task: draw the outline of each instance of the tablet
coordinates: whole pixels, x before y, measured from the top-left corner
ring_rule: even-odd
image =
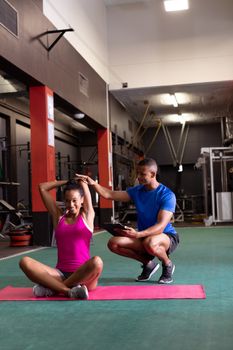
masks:
[[[119,229],[124,230],[128,228],[128,227],[123,224],[119,223],[105,223],[104,225],[103,223],[103,228],[108,231],[108,232],[114,236],[121,236],[120,231],[119,233]]]

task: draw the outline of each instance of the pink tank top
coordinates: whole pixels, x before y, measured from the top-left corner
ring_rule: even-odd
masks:
[[[74,224],[69,224],[65,222],[65,216],[62,216],[59,221],[55,231],[55,235],[57,246],[57,263],[56,268],[62,271],[67,272],[73,272],[85,262],[90,259],[90,241],[92,237],[92,232],[90,228],[89,228],[81,215],[78,216]]]

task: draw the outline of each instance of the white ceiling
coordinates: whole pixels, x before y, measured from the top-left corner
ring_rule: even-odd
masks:
[[[158,120],[162,120],[165,123],[178,123],[183,120],[192,123],[213,123],[220,120],[220,118],[225,117],[233,118],[233,81],[224,79],[223,81],[182,84],[176,84],[133,88],[127,87],[110,91],[115,97],[125,108],[131,116],[140,123],[145,116],[144,127],[154,127]],[[195,16],[202,11],[202,3],[204,8],[207,9],[207,3],[211,3],[215,4],[210,11],[205,13],[204,16],[211,14],[212,24],[212,30],[219,15],[223,19],[226,14],[226,3],[229,9],[232,9],[232,20],[233,18],[233,0],[222,0],[219,4],[218,0],[190,0],[196,7],[192,16]],[[26,89],[21,85],[11,80],[4,79],[4,75],[0,74],[0,98],[6,98],[8,94],[16,94]],[[111,8],[111,11],[118,11],[121,6],[121,12],[126,4],[133,6],[138,3],[147,4],[152,0],[104,0],[106,6]],[[177,94],[179,105],[178,109],[165,103],[164,99],[167,94]],[[65,119],[61,113],[56,113],[57,120]],[[78,128],[80,123],[76,121],[73,127]],[[216,32],[221,31],[222,29],[217,26]],[[182,24],[180,24],[179,31],[182,29]],[[162,0],[155,0],[161,4]],[[225,8],[220,12],[221,6]],[[147,6],[143,6],[144,12]],[[137,7],[140,12],[141,7]],[[186,22],[183,29],[185,31]],[[82,125],[80,128],[84,131]],[[192,7],[189,11],[193,11]]]
[[[112,37],[114,44],[112,48],[112,55],[113,69],[117,68],[117,59],[119,63],[119,68],[123,72],[124,65],[133,71],[132,65],[137,66],[137,59],[132,56],[130,62],[130,50],[126,52],[128,46],[134,47],[132,52],[136,53],[136,45],[143,41],[148,42],[148,37],[153,48],[153,38],[157,37],[161,41],[170,43],[172,47],[171,53],[174,62],[180,59],[179,49],[186,50],[181,52],[189,58],[191,64],[192,50],[188,50],[188,37],[196,46],[194,50],[196,57],[209,54],[209,67],[207,62],[207,68],[200,65],[191,83],[180,84],[168,83],[144,87],[143,80],[137,87],[131,88],[131,82],[124,88],[112,89],[111,93],[139,123],[145,117],[143,126],[152,127],[161,119],[164,123],[178,123],[183,120],[192,123],[213,123],[219,121],[223,117],[233,118],[233,82],[227,74],[221,79],[215,79],[215,71],[211,65],[211,54],[231,57],[232,41],[227,41],[232,23],[229,19],[233,17],[233,0],[189,0],[190,7],[188,16],[182,16],[177,28],[175,20],[171,23],[166,19],[161,11],[162,0],[156,0],[157,12],[154,13],[154,21],[157,25],[155,33],[155,26],[144,23],[145,18],[151,18],[152,0],[104,0],[107,7],[110,11],[112,22],[108,30],[114,30]],[[179,107],[177,108],[165,103],[166,95],[175,93],[178,98]],[[137,9],[137,19],[140,18],[139,13],[142,13],[139,29],[135,29],[131,9]],[[125,29],[122,24],[127,22],[127,15],[131,21],[127,33],[122,34]],[[181,37],[185,38],[185,47],[177,46]],[[125,47],[125,56],[123,51],[120,57],[120,51],[114,48],[118,46]],[[161,68],[157,75],[165,73],[162,63]],[[220,76],[222,71],[224,64],[218,65]],[[200,71],[205,71],[208,80],[201,75]],[[139,72],[140,66],[138,72],[135,68],[135,77],[144,71]],[[215,50],[216,41],[219,40],[219,47]],[[173,24],[173,30],[165,26]],[[188,69],[184,78],[191,74]],[[145,71],[145,79],[149,78]],[[162,59],[167,59],[166,54]],[[120,34],[116,33],[119,28]],[[190,26],[187,20],[191,21]],[[118,52],[119,57],[115,58]],[[177,73],[174,67],[174,74]],[[210,40],[205,40],[209,36]],[[148,36],[143,37],[144,33]],[[156,46],[158,52],[159,47]],[[133,38],[134,29],[135,33]]]

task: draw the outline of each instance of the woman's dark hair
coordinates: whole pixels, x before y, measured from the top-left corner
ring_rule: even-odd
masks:
[[[68,180],[63,189],[63,194],[64,196],[66,192],[72,190],[77,190],[83,198],[84,194],[83,189],[81,185],[75,180],[73,179],[69,179],[71,180]]]

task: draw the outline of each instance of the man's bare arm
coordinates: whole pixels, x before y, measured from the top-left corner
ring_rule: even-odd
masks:
[[[104,187],[98,183],[88,176],[79,174],[76,174],[76,177],[82,180],[88,184],[89,185],[93,186],[93,187],[98,194],[106,199],[117,201],[127,202],[130,201],[130,197],[126,191],[114,191],[105,187]]]
[[[125,235],[123,236],[134,238],[143,238],[154,235],[158,235],[164,232],[164,230],[167,225],[170,221],[172,217],[173,213],[169,211],[164,210],[160,210],[159,214],[158,215],[158,220],[156,224],[144,230],[140,231],[138,231],[132,228],[122,230],[122,233]]]
[[[160,212],[158,214],[158,220],[156,224],[144,230],[139,232],[139,236],[142,237],[146,237],[152,235],[160,234],[163,233],[165,228],[170,221],[173,215],[173,213],[169,211],[165,210],[160,210]]]

